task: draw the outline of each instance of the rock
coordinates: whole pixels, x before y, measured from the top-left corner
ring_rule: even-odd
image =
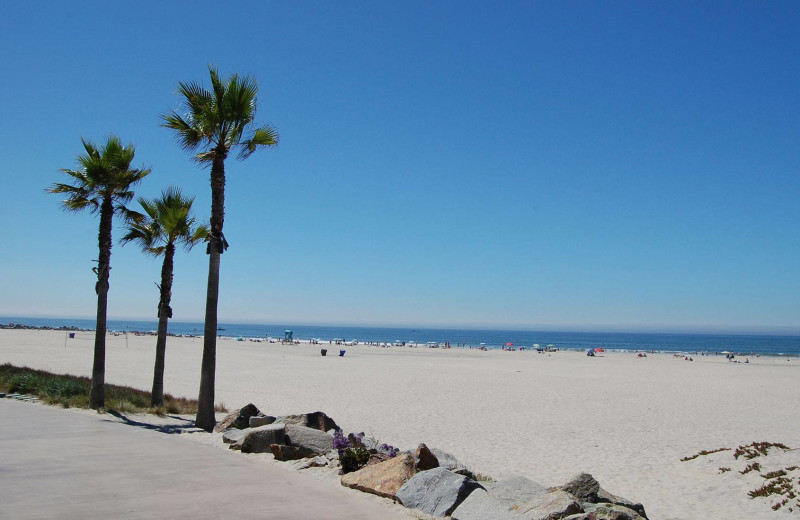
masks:
[[[387,461],[392,458],[387,454],[377,453],[375,454],[370,454],[369,461],[368,459],[367,465],[371,465]]]
[[[486,491],[480,489],[476,489],[454,510],[451,516],[453,520],[526,520],[526,518],[514,510],[509,509],[507,504],[490,496]]]
[[[432,462],[432,458],[428,455],[429,451],[424,444],[420,444],[415,452],[403,452],[392,458],[384,454],[372,454],[366,466],[354,472],[346,474],[342,477],[342,485],[388,498],[395,498],[395,494],[401,486],[424,467]]]
[[[577,475],[563,485],[553,489],[563,490],[573,495],[580,501],[584,503],[608,503],[625,507],[633,510],[643,518],[647,519],[643,504],[634,503],[624,498],[612,494],[603,489],[592,475],[586,473],[582,473]]]
[[[582,507],[574,495],[562,490],[553,490],[535,497],[521,506],[518,511],[530,520],[554,520],[561,519],[567,516],[583,512]]]
[[[295,446],[291,446],[279,444],[271,444],[269,447],[276,460],[283,461],[299,460],[314,455],[313,451],[307,448]]]
[[[394,499],[397,491],[416,473],[413,456],[409,451],[383,462],[366,466],[357,471],[343,475],[341,481],[342,485],[365,492],[388,498]]]
[[[333,448],[333,437],[323,431],[295,424],[287,424],[285,429],[286,435],[286,445],[304,448],[314,454],[323,454],[329,451]]]
[[[644,518],[636,511],[628,507],[616,504],[608,503],[603,503],[599,504],[585,504],[584,507],[586,513],[594,515],[595,520],[641,520]]]
[[[597,503],[600,504],[608,503],[628,508],[633,510],[644,519],[648,519],[644,507],[641,503],[634,503],[624,498],[612,494],[608,492],[601,487],[597,494]]]
[[[242,453],[258,453],[271,452],[270,445],[275,444],[285,444],[285,425],[280,422],[256,428],[248,429],[247,434],[244,439],[240,442]]]
[[[600,489],[600,485],[592,475],[587,473],[582,473],[577,475],[561,486],[552,489],[566,491],[582,502],[591,502],[593,503],[597,501],[597,494]]]
[[[438,516],[450,515],[475,489],[482,489],[481,485],[474,481],[445,469],[437,467],[433,469],[419,472],[406,482],[396,493],[397,500],[406,507],[417,509],[427,514]]]
[[[249,421],[250,417],[257,415],[261,413],[254,404],[250,403],[244,407],[234,411],[229,414],[218,423],[214,427],[213,431],[218,433],[226,430],[231,427],[239,429],[244,429],[249,427]]]
[[[318,457],[308,458],[300,462],[295,465],[296,469],[301,470],[310,468],[315,467],[323,467],[328,466],[329,462],[327,458],[323,456],[316,456]]]
[[[437,448],[431,448],[430,450],[433,455],[437,458],[438,466],[455,472],[457,470],[465,468],[465,466],[452,455],[444,451]]]
[[[323,432],[327,432],[332,429],[336,430],[340,429],[334,420],[321,411],[297,415],[282,416],[277,418],[275,422],[281,422],[285,424],[295,424],[319,430]]]
[[[478,480],[477,476],[457,459],[452,455],[437,448],[430,448],[431,451],[437,459],[438,465],[455,473],[463,475],[473,480]]]
[[[517,508],[539,496],[544,495],[548,492],[545,487],[527,478],[520,476],[497,482],[484,482],[483,486],[491,497],[507,505],[509,510]]]
[[[539,484],[524,477],[517,477],[498,482],[486,482],[482,483],[486,491],[475,490],[453,513],[452,517],[461,520],[478,520],[485,519],[489,520],[518,519],[525,518],[518,512],[521,506],[539,496],[547,494],[547,489]]]
[[[325,456],[329,461],[334,460],[338,460],[339,456],[338,454],[338,450],[333,449],[328,451],[325,455]]]
[[[276,418],[271,416],[267,416],[262,414],[262,415],[253,416],[249,418],[249,427],[257,427],[271,424],[276,422]]]
[[[248,432],[246,430],[242,430],[234,428],[231,428],[223,433],[222,439],[225,444],[232,444],[237,443],[245,438]]]
[[[418,446],[414,453],[414,463],[417,471],[426,471],[440,466],[435,455],[434,455],[424,443]]]

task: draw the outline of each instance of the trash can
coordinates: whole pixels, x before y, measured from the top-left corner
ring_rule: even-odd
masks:
[[[69,333],[69,338],[74,339],[75,335],[74,331]]]
[[[342,349],[343,350],[340,350],[339,356],[342,357],[345,355],[346,350]]]
[[[326,356],[327,352],[327,349],[321,349],[321,351],[320,351],[322,356]]]

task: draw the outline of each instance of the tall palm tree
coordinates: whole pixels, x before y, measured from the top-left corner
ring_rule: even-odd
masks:
[[[98,265],[93,270],[97,276],[96,290],[97,296],[97,315],[90,399],[90,406],[97,409],[104,408],[105,345],[110,263],[112,244],[112,222],[115,214],[123,214],[126,210],[125,206],[134,196],[132,188],[151,172],[149,168],[131,168],[135,152],[133,144],[123,145],[119,138],[110,135],[100,147],[82,139],[85,153],[77,156],[78,170],[63,169],[59,170],[69,176],[72,184],[55,183],[48,188],[49,193],[63,193],[68,196],[62,203],[65,209],[71,211],[89,210],[100,215],[100,221],[98,237],[99,249]]]
[[[164,389],[163,382],[168,319],[172,317],[171,294],[173,279],[174,257],[177,245],[182,245],[188,250],[207,236],[208,230],[205,226],[196,226],[196,219],[190,215],[194,197],[184,197],[179,188],[171,187],[161,192],[161,196],[150,200],[141,197],[137,200],[145,213],[128,211],[127,234],[120,240],[124,244],[135,240],[146,254],[164,257],[161,272],[160,295],[158,307],[158,325],[153,383],[151,397],[151,407],[164,407]]]
[[[238,149],[238,159],[245,159],[260,148],[276,146],[279,138],[276,130],[267,125],[258,127],[254,123],[258,89],[256,81],[252,77],[234,74],[226,79],[220,77],[216,67],[209,66],[211,91],[196,82],[179,83],[178,92],[182,96],[185,114],[181,115],[174,111],[162,116],[162,126],[175,130],[178,142],[185,150],[195,152],[194,158],[202,164],[212,166],[210,172],[212,196],[210,224],[207,240],[207,253],[209,257],[209,268],[204,333],[204,342],[196,426],[211,432],[216,422],[214,411],[217,317],[220,257],[228,245],[223,233],[224,216],[225,162],[231,149]]]

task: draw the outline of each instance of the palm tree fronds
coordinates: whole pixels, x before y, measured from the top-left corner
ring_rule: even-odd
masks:
[[[198,148],[207,137],[198,126],[194,125],[173,111],[172,113],[162,116],[162,126],[176,131],[175,137],[180,146],[185,150],[192,151]]]
[[[208,232],[195,227],[195,220],[191,215],[191,208],[195,198],[184,196],[179,188],[172,186],[163,190],[160,196],[153,199],[145,199],[141,196],[138,201],[145,213],[139,213],[128,210],[134,216],[126,223],[127,234],[121,239],[122,243],[135,241],[145,253],[156,256],[162,255],[171,244],[180,243],[189,249],[198,240],[198,236],[204,238]]]
[[[205,225],[199,225],[195,230],[194,234],[189,238],[182,241],[182,243],[186,250],[190,250],[196,245],[201,242],[206,241],[210,228],[209,226]]]
[[[276,130],[270,126],[266,125],[256,130],[251,138],[241,143],[242,145],[239,151],[238,158],[241,159],[246,159],[260,147],[268,147],[277,146],[279,140],[279,136]]]
[[[203,164],[207,164],[212,162],[214,157],[217,153],[212,150],[201,152],[195,155],[192,159],[197,162]]]

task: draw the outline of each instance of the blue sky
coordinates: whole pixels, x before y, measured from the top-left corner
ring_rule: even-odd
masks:
[[[220,9],[220,3],[102,2],[18,2],[5,5],[0,30],[4,70],[0,89],[3,171],[0,315],[92,317],[96,304],[91,260],[97,257],[97,217],[64,213],[45,187],[62,179],[59,168],[74,168],[82,137],[99,142],[112,133],[137,146],[137,163],[154,169],[137,193],[152,197],[172,183],[197,196],[197,216],[208,219],[210,200],[208,171],[197,166],[159,123],[159,115],[179,107],[177,81],[206,81],[208,65],[257,77],[260,87],[258,120],[278,128],[281,146],[241,162],[228,160],[225,231],[232,248],[222,258],[220,320],[236,322],[440,326],[580,330],[747,331],[800,333],[800,70],[800,4],[793,2],[411,2],[250,2]],[[160,262],[115,243],[112,257],[109,317],[155,319]],[[202,320],[207,266],[203,247],[177,257],[173,303],[175,320]]]

